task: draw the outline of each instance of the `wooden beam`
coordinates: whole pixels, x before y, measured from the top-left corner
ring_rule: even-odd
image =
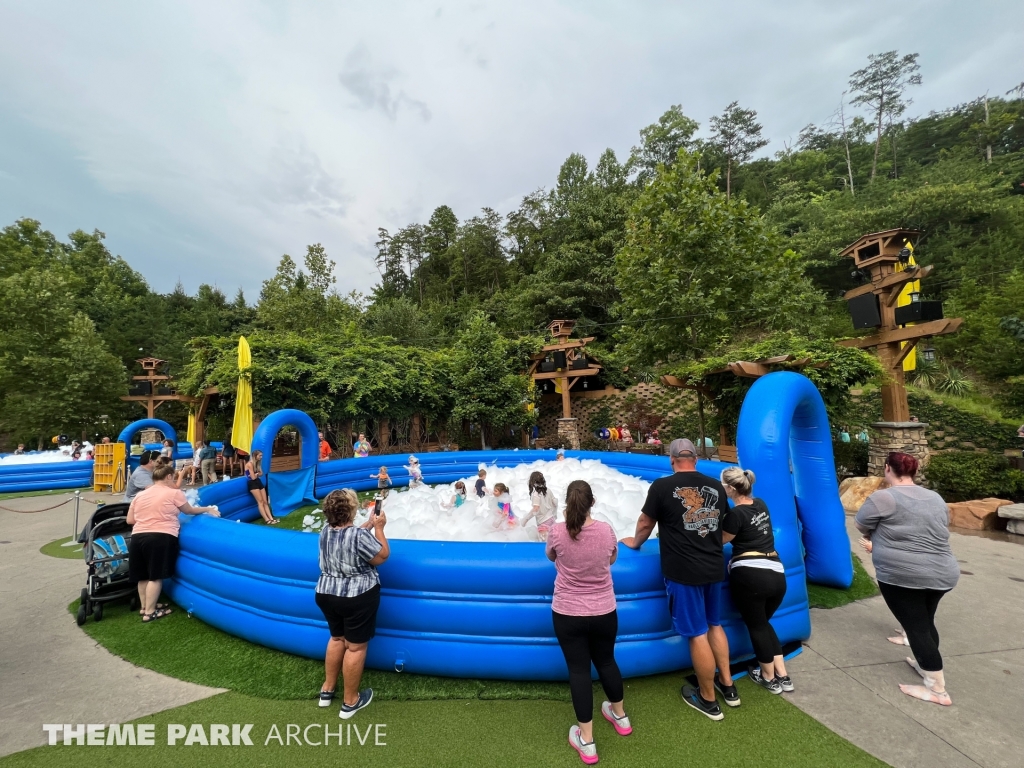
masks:
[[[911,267],[899,272],[894,272],[878,280],[858,287],[846,292],[843,297],[846,301],[868,293],[879,292],[897,286],[901,288],[905,283],[927,277],[933,270],[933,265],[922,267]]]
[[[760,363],[744,361],[737,361],[729,364],[728,369],[738,377],[749,378],[758,378],[768,374],[770,370],[767,365]]]
[[[588,342],[592,341],[597,337],[588,337],[586,338],[562,342],[555,344],[544,345],[541,350],[545,352],[571,349],[578,348],[585,346]]]
[[[900,367],[906,358],[915,347],[919,339],[913,339],[905,343],[905,344],[900,351],[894,358],[892,362],[892,368]]]
[[[963,322],[963,318],[952,318],[933,321],[899,329],[884,331],[878,334],[866,337],[842,340],[836,343],[842,346],[860,348],[867,348],[887,344],[918,339],[925,337],[950,334],[958,331]]]
[[[794,356],[790,354],[781,355],[761,360],[753,361],[757,363],[770,364],[774,364],[788,362],[794,360]]]
[[[587,369],[565,369],[558,371],[532,374],[532,379],[536,381],[563,378],[571,374],[576,377],[585,376],[585,377],[598,375],[602,372],[602,368],[593,366]]]

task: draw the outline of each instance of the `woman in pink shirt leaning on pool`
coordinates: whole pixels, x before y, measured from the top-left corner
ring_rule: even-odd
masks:
[[[178,553],[179,513],[194,515],[206,513],[215,516],[220,516],[216,507],[192,507],[176,484],[173,465],[163,464],[153,470],[153,484],[135,496],[131,502],[126,522],[133,527],[129,548],[129,576],[131,581],[137,583],[141,605],[142,622],[148,623],[172,613],[170,609],[158,603],[163,580],[173,576]]]
[[[585,481],[577,480],[569,484],[566,497],[565,522],[554,524],[548,536],[546,553],[557,569],[552,606],[554,630],[568,667],[572,701],[578,723],[569,730],[569,742],[587,765],[599,762],[592,730],[593,694],[590,669],[593,662],[608,700],[601,707],[602,714],[613,726],[619,735],[626,736],[633,731],[623,708],[623,684],[621,674],[614,657],[614,648],[618,625],[614,590],[610,569],[617,557],[616,534],[609,524],[591,519],[591,509],[595,502],[591,488]]]

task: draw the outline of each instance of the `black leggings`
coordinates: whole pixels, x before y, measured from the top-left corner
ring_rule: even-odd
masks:
[[[769,620],[781,604],[786,592],[786,579],[784,574],[764,568],[734,565],[730,572],[730,592],[733,602],[748,629],[757,661],[762,664],[771,663],[776,656],[782,655],[782,649],[777,635]]]
[[[939,649],[939,636],[934,623],[934,618],[938,603],[949,590],[917,589],[907,588],[879,582],[879,589],[888,607],[905,632],[914,656],[923,671],[941,671],[943,667]]]
[[[581,724],[593,720],[593,691],[591,673],[591,661],[595,667],[604,690],[610,702],[623,701],[623,679],[613,654],[618,623],[616,610],[606,614],[597,616],[570,616],[552,612],[554,630],[568,667],[571,697],[577,719]]]

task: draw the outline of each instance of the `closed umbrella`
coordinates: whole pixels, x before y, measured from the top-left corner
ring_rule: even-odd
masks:
[[[238,357],[239,377],[236,395],[236,404],[233,422],[231,440],[233,447],[250,454],[253,435],[252,390],[248,370],[251,366],[251,351],[248,343],[244,336],[239,339]]]
[[[192,445],[194,445],[196,436],[196,415],[194,411],[190,409],[188,416],[188,423],[186,440]]]

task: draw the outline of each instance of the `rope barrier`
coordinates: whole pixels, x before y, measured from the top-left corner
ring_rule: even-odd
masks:
[[[70,497],[59,503],[49,507],[31,510],[15,509],[0,505],[0,510],[11,512],[24,514],[33,513],[39,513],[53,510],[70,503],[74,501],[74,497]],[[109,502],[81,497],[81,501],[89,503],[95,506],[103,505],[111,502]]]

